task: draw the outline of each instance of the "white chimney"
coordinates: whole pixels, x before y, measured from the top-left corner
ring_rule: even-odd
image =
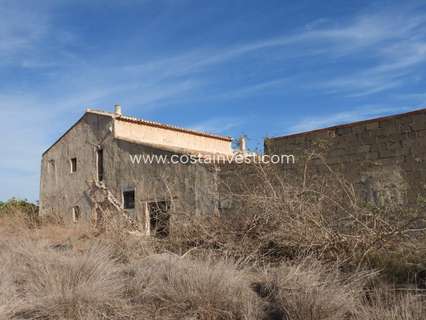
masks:
[[[246,152],[246,140],[244,136],[241,136],[239,140],[239,144],[240,150],[243,154],[244,153]]]
[[[115,104],[114,107],[114,112],[117,116],[121,116],[122,114],[122,110],[121,105],[117,104]]]

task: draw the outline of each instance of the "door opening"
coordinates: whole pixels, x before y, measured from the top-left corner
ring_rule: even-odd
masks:
[[[164,238],[168,237],[169,233],[170,225],[170,215],[169,211],[170,207],[170,201],[161,201],[159,202],[154,202],[148,203],[149,216],[150,230],[150,234],[158,238]]]

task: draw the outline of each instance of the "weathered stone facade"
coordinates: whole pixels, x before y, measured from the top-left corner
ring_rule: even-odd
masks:
[[[301,176],[301,166],[309,155],[313,152],[322,156],[326,163],[334,170],[343,174],[350,182],[354,184],[359,194],[365,201],[378,205],[383,205],[391,202],[394,203],[415,205],[419,197],[426,194],[426,109],[418,111],[343,125],[297,134],[272,138],[265,140],[265,154],[294,154],[299,165],[287,169]],[[311,170],[321,173],[325,168],[323,161],[317,158],[312,161]]]
[[[117,204],[125,209],[128,215],[134,218],[142,225],[148,225],[150,203],[167,203],[169,213],[184,211],[209,214],[217,211],[217,185],[215,181],[216,172],[214,167],[205,165],[148,163],[133,163],[129,155],[159,155],[170,158],[174,154],[198,153],[209,152],[215,144],[222,153],[228,149],[231,153],[231,138],[222,137],[182,130],[176,132],[189,135],[184,142],[184,147],[190,147],[194,140],[198,150],[190,150],[178,147],[165,145],[164,141],[158,140],[156,144],[147,144],[137,140],[125,139],[122,133],[118,138],[114,128],[122,116],[110,113],[89,111],[50,148],[43,154],[41,172],[40,209],[41,214],[55,213],[60,215],[70,223],[73,219],[94,220],[99,218],[92,192],[94,184],[106,189]],[[132,192],[133,201],[132,208],[124,208],[126,192]],[[99,171],[99,150],[102,150],[102,172]],[[177,131],[177,128],[163,126],[161,130]],[[160,126],[148,122],[147,126]],[[150,142],[155,141],[151,135]],[[171,221],[175,218],[171,214]],[[120,123],[121,128],[125,125]]]

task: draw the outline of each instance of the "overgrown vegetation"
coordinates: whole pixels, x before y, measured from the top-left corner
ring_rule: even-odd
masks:
[[[38,206],[26,200],[16,199],[18,198],[13,198],[5,202],[0,201],[0,216],[2,215],[13,214],[17,212],[30,216],[36,216],[38,212]]]
[[[321,176],[306,177],[296,185],[293,177],[287,178],[274,174],[276,168],[254,167],[258,183],[251,185],[238,184],[239,191],[234,193],[235,187],[229,186],[227,196],[238,208],[239,214],[225,214],[210,216],[204,216],[181,213],[185,217],[177,220],[176,232],[170,239],[170,247],[176,246],[176,242],[188,250],[194,247],[200,250],[209,249],[264,263],[277,263],[284,259],[291,260],[301,255],[312,255],[325,262],[342,262],[342,266],[347,272],[365,269],[380,270],[381,277],[390,282],[399,285],[409,284],[426,289],[426,214],[425,207],[408,208],[396,202],[388,202],[385,207],[375,207],[358,199],[354,188],[334,171],[322,172]],[[231,180],[245,181],[234,176]]]
[[[38,210],[38,206],[26,200],[16,199],[18,198],[13,198],[5,202],[0,202],[0,218],[8,218],[8,219],[12,218],[21,220],[20,223],[24,224],[28,227],[33,227],[39,224]]]
[[[166,239],[147,238],[126,229],[128,221],[122,221],[120,215],[105,215],[102,227],[81,223],[65,226],[59,217],[45,217],[28,220],[36,208],[14,200],[0,209],[0,319],[188,319],[215,320],[248,319],[337,320],[419,320],[425,318],[426,312],[424,285],[426,253],[423,207],[412,211],[393,203],[384,208],[375,208],[364,204],[357,199],[352,187],[333,172],[292,185],[263,168],[255,168],[259,184],[239,186],[238,193],[229,185],[229,199],[239,210],[234,214],[223,213],[205,216],[181,212],[174,220],[170,236]]]

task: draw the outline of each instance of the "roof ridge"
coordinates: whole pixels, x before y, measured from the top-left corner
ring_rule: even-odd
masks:
[[[212,138],[224,140],[228,141],[232,141],[232,138],[229,136],[225,136],[196,130],[187,128],[179,127],[174,125],[166,124],[155,121],[147,120],[131,116],[119,115],[114,113],[101,110],[92,109],[88,108],[86,112],[98,114],[107,115],[113,117],[118,120],[128,121],[141,124],[144,124],[161,128],[173,130],[183,132],[199,135]]]
[[[102,114],[103,115],[115,116],[115,113],[98,109],[87,108],[86,110],[86,114],[87,113]]]

